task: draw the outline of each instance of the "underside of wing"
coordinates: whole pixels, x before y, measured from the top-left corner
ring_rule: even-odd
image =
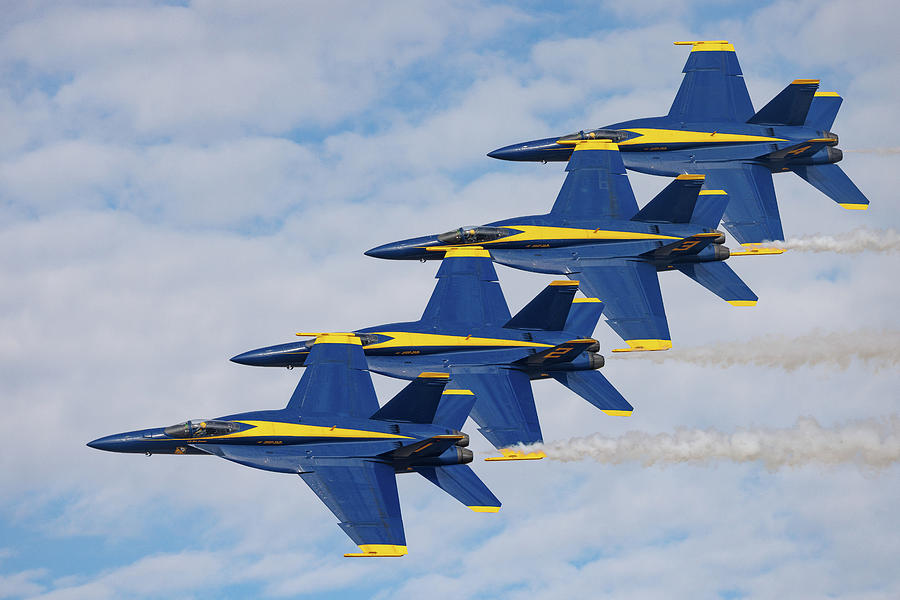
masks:
[[[783,231],[772,178],[772,173],[767,167],[756,164],[735,162],[712,166],[708,163],[697,163],[697,170],[706,174],[706,188],[724,190],[729,195],[723,218],[723,225],[742,244],[757,243],[784,239]]]
[[[655,266],[642,261],[624,260],[610,260],[596,266],[581,267],[579,272],[569,274],[570,278],[580,281],[580,288],[589,296],[599,298],[604,304],[604,313],[611,328],[629,344],[627,350],[663,350],[671,347],[671,341]]]
[[[477,325],[503,326],[510,318],[509,308],[503,295],[489,252],[478,248],[461,248],[448,250],[436,276],[438,281],[421,319],[423,324],[438,325],[442,328],[455,325]]]
[[[683,70],[684,78],[671,107],[668,116],[681,122],[704,122],[727,121],[744,123],[755,114],[753,108],[733,45],[725,41],[699,41],[697,42],[676,42],[677,45],[692,45],[692,49]]]
[[[340,521],[339,525],[350,538],[360,547],[361,552],[345,556],[400,556],[407,553],[395,475],[393,467],[385,463],[359,458],[329,459],[324,458],[314,458],[304,462],[301,477]]]
[[[479,426],[481,433],[498,449],[508,448],[517,444],[529,444],[541,442],[542,437],[534,401],[530,380],[527,374],[521,370],[490,366],[482,367],[455,367],[451,369],[451,386],[471,390],[477,399],[470,415]]]
[[[323,335],[317,338],[305,363],[305,370],[291,398],[286,410],[303,416],[325,416],[369,418],[379,407],[360,340],[354,335]]]
[[[629,219],[638,212],[638,207],[619,152],[617,145],[607,140],[578,141],[566,168],[568,173],[550,214],[565,221],[570,220],[576,221],[612,219]]]

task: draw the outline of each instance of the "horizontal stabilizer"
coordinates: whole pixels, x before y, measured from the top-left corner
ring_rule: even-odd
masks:
[[[469,508],[476,512],[498,512],[502,504],[467,464],[452,465],[436,467],[414,467],[414,470]]]
[[[696,255],[715,240],[722,236],[718,233],[699,233],[642,254],[641,256],[649,260],[657,262],[673,262],[685,257]]]
[[[686,275],[726,301],[736,306],[751,306],[756,304],[758,298],[731,268],[723,262],[707,262],[693,264],[679,265],[677,268]]]
[[[791,168],[795,173],[843,207],[848,209],[863,210],[868,209],[869,201],[837,164],[825,164],[824,165],[800,166]]]
[[[578,282],[564,280],[552,282],[505,324],[503,328],[540,330],[547,331],[561,331],[565,325],[575,293],[578,289]]]
[[[449,380],[449,375],[445,373],[422,373],[405,387],[387,403],[369,417],[375,420],[427,424],[433,423],[445,387]]]
[[[701,174],[694,175],[684,174],[677,177],[638,212],[631,220],[634,221],[656,223],[689,223],[693,214],[700,190],[704,182],[705,176]]]
[[[573,340],[566,342],[519,360],[515,362],[528,367],[543,367],[572,361],[580,354],[592,346],[595,347],[599,344],[596,340],[590,338]]]
[[[562,384],[605,413],[614,416],[630,416],[634,409],[599,371],[573,371],[571,372],[555,372],[551,375]]]
[[[602,314],[604,306],[603,302],[596,298],[574,298],[563,331],[572,332],[587,338],[592,336]]]
[[[754,124],[800,126],[805,123],[813,97],[819,85],[819,80],[807,79],[797,79],[790,84],[746,122]]]
[[[717,229],[722,219],[729,202],[729,196],[724,190],[705,190],[700,192],[690,220],[691,223],[702,227],[713,229]]]
[[[816,92],[812,100],[805,124],[805,126],[829,132],[841,106],[842,102],[840,95],[834,92]]]

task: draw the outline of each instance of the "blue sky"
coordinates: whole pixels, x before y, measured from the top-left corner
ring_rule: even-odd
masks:
[[[834,128],[846,153],[842,166],[873,202],[868,212],[844,211],[790,173],[775,177],[786,235],[839,234],[858,228],[900,228],[896,201],[900,49],[894,31],[898,10],[892,2],[649,2],[418,3],[36,2],[10,8],[0,26],[0,360],[0,391],[7,423],[0,453],[0,598],[310,597],[553,598],[566,597],[897,598],[898,466],[872,471],[849,465],[769,470],[757,463],[663,466],[544,461],[513,464],[475,462],[475,469],[505,505],[497,516],[471,513],[421,479],[399,478],[410,555],[401,560],[353,561],[341,557],[353,548],[323,504],[298,480],[201,457],[123,456],[93,451],[83,444],[108,433],[285,404],[300,372],[240,367],[226,359],[246,349],[289,341],[297,330],[339,330],[415,318],[427,302],[437,265],[375,261],[361,252],[388,241],[547,209],[563,181],[563,166],[505,163],[484,157],[489,150],[511,143],[668,111],[687,53],[672,40],[727,39],[735,44],[754,104],[758,108],[794,78],[816,77],[846,99]],[[827,337],[844,361],[789,370],[745,364],[728,368],[610,357],[604,372],[637,409],[629,420],[606,417],[558,385],[534,384],[545,440],[691,428],[790,427],[807,415],[828,426],[898,414],[896,360],[880,370]],[[897,332],[897,254],[789,254],[730,262],[761,298],[754,309],[734,309],[682,277],[661,277],[675,346],[766,350],[765,339],[837,334],[855,342]],[[547,277],[497,267],[514,312],[547,283]],[[635,174],[630,177],[641,205],[664,187],[666,180]],[[606,350],[621,342],[602,323],[595,333]],[[477,457],[492,452],[468,423]],[[383,399],[402,383],[376,378]]]

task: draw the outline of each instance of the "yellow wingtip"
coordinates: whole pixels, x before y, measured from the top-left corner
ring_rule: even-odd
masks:
[[[870,207],[868,204],[848,203],[840,203],[840,206],[846,209],[851,210],[866,210]]]
[[[468,506],[468,508],[475,512],[484,513],[495,513],[499,512],[500,508],[499,506]]]
[[[612,416],[630,417],[634,411],[622,410],[601,410],[606,414]]]
[[[503,455],[499,457],[488,457],[483,460],[488,461],[496,461],[519,460],[539,460],[545,458],[546,454],[542,451],[526,453],[508,448],[503,448],[498,451]]]
[[[671,340],[655,339],[637,339],[633,340],[625,340],[629,347],[620,349],[613,349],[612,352],[654,351],[658,351],[670,349],[673,346]]]
[[[734,306],[755,306],[758,302],[755,300],[727,300],[728,303]]]
[[[381,544],[371,544],[367,545],[360,545],[361,553],[347,553],[343,555],[346,557],[399,557],[408,554],[407,546]]]

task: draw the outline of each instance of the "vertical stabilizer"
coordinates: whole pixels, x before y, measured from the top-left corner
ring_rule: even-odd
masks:
[[[549,331],[561,331],[566,323],[574,295],[578,288],[577,281],[562,280],[552,282],[505,324],[504,328],[519,329],[527,329]]]
[[[801,126],[805,123],[815,93],[819,85],[819,79],[797,79],[790,84],[746,122],[754,124],[773,125]]]
[[[596,298],[574,298],[572,303],[567,320],[564,327],[565,331],[572,332],[586,338],[591,337],[603,312],[604,305],[602,301]]]
[[[836,117],[842,104],[842,99],[840,95],[834,92],[817,92],[814,95],[806,118],[805,125],[823,131],[830,131]]]

